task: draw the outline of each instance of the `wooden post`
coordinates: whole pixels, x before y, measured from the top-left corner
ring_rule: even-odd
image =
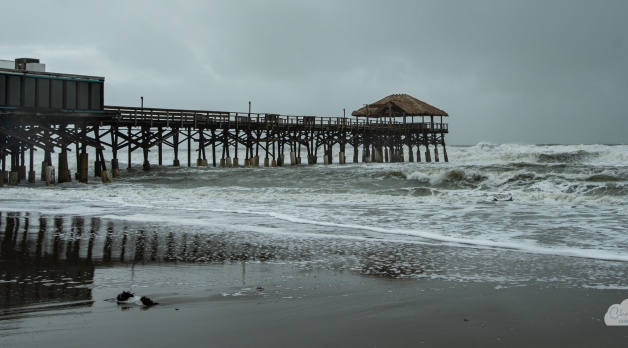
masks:
[[[212,139],[212,161],[213,167],[216,167],[216,138],[215,129],[213,128],[211,129]]]
[[[26,175],[25,156],[25,149],[24,145],[20,145],[20,160],[21,158],[20,164],[18,168],[18,174],[19,180],[26,180]]]
[[[5,181],[5,175],[7,175],[6,170],[6,156],[4,152],[4,148],[0,146],[0,160],[2,164],[0,168],[0,187],[4,187]],[[4,142],[0,142],[1,145]],[[8,180],[8,176],[6,180],[7,182]]]
[[[238,153],[239,133],[238,124],[238,118],[236,113],[236,126],[234,140],[235,144],[234,145],[234,152],[233,165],[234,167],[238,167],[239,166]]]
[[[30,150],[30,157],[29,161],[30,161],[29,165],[30,171],[29,169],[28,182],[31,183],[35,183],[36,173],[35,175],[34,166],[34,149],[31,145]],[[1,181],[2,181],[1,177],[0,180]]]
[[[160,125],[158,128],[158,140],[159,138],[158,145],[158,165],[161,166],[163,165],[163,151],[162,153],[163,147],[163,129]]]
[[[439,162],[439,157],[438,148],[436,144],[434,146],[434,156],[435,162]]]
[[[192,165],[192,127],[188,127],[188,167],[191,167]]]
[[[149,146],[150,130],[149,126],[144,125],[146,126],[142,126],[142,147],[144,160],[143,163],[143,170],[146,171],[150,171],[151,168],[149,160]]]
[[[88,153],[84,152],[80,154],[80,162],[79,177],[79,181],[83,183],[87,183],[88,181],[88,164],[89,166],[88,157]]]
[[[178,157],[179,149],[179,137],[180,133],[179,128],[174,128],[172,129],[173,135],[173,147],[174,155],[173,166],[177,167],[180,166],[180,162]]]
[[[429,149],[429,144],[426,143],[425,145],[426,149],[425,154],[425,161],[429,163],[430,161],[431,163],[431,155]]]
[[[131,159],[132,147],[132,143],[131,141],[132,137],[131,126],[128,126],[128,139],[127,143],[128,151],[128,165],[127,169],[129,172],[132,168],[132,163],[131,165],[132,157]]]
[[[70,181],[69,174],[68,163],[67,152],[65,148],[65,146],[63,146],[61,151],[58,156],[58,167],[59,171],[58,176],[58,183],[64,183]]]
[[[115,178],[119,177],[120,175],[119,165],[117,157],[118,143],[118,127],[116,126],[111,126],[110,130],[111,140],[111,144],[112,158],[111,163],[112,173],[112,177]]]

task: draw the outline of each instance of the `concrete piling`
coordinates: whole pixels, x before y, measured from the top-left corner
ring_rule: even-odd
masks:
[[[421,162],[421,146],[425,146],[425,162],[439,162],[441,158],[437,145],[443,145],[442,154],[444,161],[449,162],[444,137],[448,131],[445,126],[435,127],[432,119],[408,126],[392,122],[383,123],[375,119],[359,120],[341,123],[333,121],[317,122],[315,117],[304,119],[295,116],[265,115],[249,116],[246,122],[236,116],[235,123],[232,113],[214,114],[210,111],[203,117],[196,113],[192,119],[182,111],[180,116],[174,117],[172,111],[166,111],[167,118],[158,115],[162,110],[151,110],[151,121],[138,119],[134,109],[130,120],[126,108],[111,107],[117,109],[116,122],[102,121],[92,129],[89,122],[69,124],[63,118],[53,125],[57,136],[51,136],[47,130],[33,136],[49,139],[38,144],[0,151],[11,155],[11,172],[4,170],[5,179],[0,181],[13,184],[22,180],[34,181],[36,173],[33,167],[34,146],[46,152],[42,163],[40,180],[50,182],[46,172],[49,166],[54,168],[57,182],[61,183],[71,181],[67,150],[76,145],[76,178],[86,184],[88,180],[88,151],[95,150],[94,176],[100,176],[104,184],[121,175],[117,158],[118,150],[128,148],[129,170],[131,166],[131,153],[137,150],[143,152],[143,170],[150,171],[149,153],[153,147],[158,147],[159,165],[162,166],[162,146],[171,146],[174,151],[173,166],[180,166],[179,156],[179,145],[187,142],[188,167],[192,165],[191,150],[193,140],[199,144],[197,167],[209,166],[205,151],[206,147],[211,145],[213,167],[219,159],[222,168],[243,166],[260,167],[258,152],[265,153],[264,166],[284,166],[288,157],[291,166],[301,165],[301,152],[307,153],[307,163],[314,166],[318,160],[316,154],[321,153],[324,165],[333,165],[333,151],[335,146],[339,146],[338,163],[344,166],[347,162],[345,148],[349,146],[353,147],[353,162],[373,162],[405,162],[404,147],[408,147],[409,162],[414,162],[414,146],[416,146],[416,161]],[[110,171],[106,168],[103,152],[110,148],[113,154]],[[97,127],[109,127],[105,133],[112,138],[110,143],[102,140]],[[31,150],[30,172],[26,172],[24,152]],[[60,149],[57,166],[52,167],[51,154]],[[26,124],[22,124],[22,135],[27,138],[33,130]],[[238,151],[243,145],[245,150],[243,163],[239,162]],[[216,153],[217,148],[222,147],[222,159]],[[430,151],[429,145],[434,145],[434,152]],[[118,139],[119,135],[125,139],[121,143]],[[287,159],[284,149],[290,151]],[[127,136],[123,131],[128,127]],[[4,159],[0,158],[5,167]]]
[[[431,163],[431,155],[429,150],[429,146],[427,144],[426,146],[425,157],[425,161],[429,163],[430,161]]]
[[[113,178],[117,178],[120,176],[120,172],[118,159],[112,159],[111,162],[112,173],[111,173]]]
[[[296,153],[294,152],[290,152],[290,165],[293,166],[297,165]]]
[[[9,173],[9,177],[8,184],[11,186],[17,186],[19,182],[19,175],[18,171],[10,171]]]
[[[45,170],[45,181],[47,186],[54,186],[55,184],[55,167],[53,166],[47,166]]]
[[[101,175],[102,183],[103,183],[107,184],[112,182],[112,180],[109,171],[108,171],[104,170],[106,171],[101,171]]]

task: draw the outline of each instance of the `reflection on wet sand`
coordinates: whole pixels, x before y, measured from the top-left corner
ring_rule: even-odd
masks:
[[[0,282],[0,295],[2,299],[1,309],[26,306],[41,303],[91,301],[91,291],[90,286],[93,281],[95,266],[88,260],[80,258],[79,247],[80,243],[75,239],[68,239],[65,256],[59,255],[64,248],[60,230],[63,223],[61,218],[54,218],[55,226],[51,241],[47,231],[47,219],[41,217],[37,218],[39,229],[31,229],[32,219],[31,214],[5,214],[0,216],[5,225],[0,255],[1,275]],[[80,233],[78,224],[73,231],[74,237]]]
[[[330,239],[310,239],[294,237],[270,237],[252,233],[218,232],[188,233],[184,231],[172,231],[165,227],[148,227],[142,224],[133,224],[103,220],[97,217],[69,216],[49,216],[18,212],[0,212],[0,231],[5,231],[0,238],[0,295],[2,299],[0,309],[53,302],[90,301],[96,268],[123,266],[134,264],[195,262],[287,261],[305,270],[312,268],[322,268],[352,271],[362,275],[395,278],[421,276],[427,268],[434,272],[435,267],[428,264],[424,249],[396,243],[359,242]]]

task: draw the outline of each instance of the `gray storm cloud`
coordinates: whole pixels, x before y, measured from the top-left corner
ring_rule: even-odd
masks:
[[[106,103],[112,105],[136,105],[143,95],[148,106],[238,111],[246,111],[251,100],[254,111],[301,115],[342,116],[342,108],[349,112],[392,93],[407,93],[449,112],[450,133],[448,139],[451,144],[474,144],[481,141],[539,143],[626,143],[628,79],[628,45],[626,41],[628,4],[623,1],[578,2],[570,1],[318,1],[113,1],[3,2],[0,6],[7,15],[0,24],[4,36],[0,46],[0,59],[39,57],[50,71],[106,76]]]

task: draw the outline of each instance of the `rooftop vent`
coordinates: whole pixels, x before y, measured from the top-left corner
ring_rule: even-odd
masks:
[[[45,72],[45,64],[41,64],[39,59],[29,58],[17,58],[15,61],[15,69],[17,70],[30,71]]]

